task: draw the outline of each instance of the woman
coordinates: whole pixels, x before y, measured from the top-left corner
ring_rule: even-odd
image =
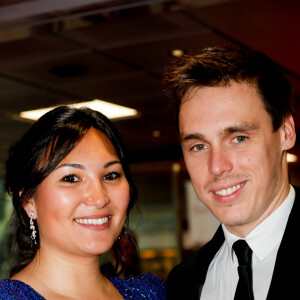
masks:
[[[121,231],[131,241],[128,228],[128,215],[136,200],[136,191],[129,170],[122,142],[118,132],[110,120],[100,113],[86,108],[77,109],[64,106],[52,110],[39,119],[10,151],[6,166],[6,187],[13,200],[17,237],[16,242],[19,261],[11,270],[10,279],[0,281],[0,299],[165,299],[165,292],[163,282],[152,274],[147,274],[127,279],[104,275],[100,271],[100,256],[113,247],[117,249]],[[119,269],[118,264],[114,270]]]

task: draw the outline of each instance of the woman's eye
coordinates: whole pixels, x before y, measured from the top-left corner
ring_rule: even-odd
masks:
[[[116,172],[112,172],[107,174],[102,178],[105,180],[114,180],[120,177],[121,176],[120,173]]]
[[[238,136],[234,138],[233,141],[233,142],[238,143],[242,143],[246,141],[247,137],[243,136]]]
[[[193,145],[192,150],[197,151],[201,151],[207,148],[204,144],[198,144],[194,146]]]
[[[70,183],[79,182],[80,180],[80,179],[77,175],[71,174],[70,175],[64,176],[62,179],[62,181]]]

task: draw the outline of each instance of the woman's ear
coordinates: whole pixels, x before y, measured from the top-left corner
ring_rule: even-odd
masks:
[[[282,150],[288,150],[292,148],[295,144],[296,140],[295,126],[293,117],[291,116],[293,115],[289,115],[284,121],[281,127],[282,133]]]
[[[28,201],[24,201],[22,205],[24,210],[25,210],[25,211],[29,218],[31,218],[31,214],[30,214],[32,211],[33,215],[33,219],[37,219],[37,215],[36,211],[35,202],[33,199],[29,199]],[[20,191],[19,193],[20,197],[23,191]]]

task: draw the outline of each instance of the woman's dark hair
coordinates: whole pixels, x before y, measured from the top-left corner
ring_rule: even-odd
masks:
[[[35,193],[39,185],[56,167],[60,162],[78,143],[91,128],[98,130],[105,134],[109,139],[113,145],[122,165],[124,173],[130,187],[130,200],[127,212],[127,217],[123,231],[128,232],[129,213],[135,204],[137,199],[137,195],[136,188],[131,176],[123,142],[117,129],[111,121],[105,116],[99,112],[86,108],[77,109],[66,106],[60,106],[43,115],[24,135],[20,140],[9,149],[8,156],[6,163],[6,188],[12,199],[14,209],[13,218],[16,233],[15,250],[17,258],[17,262],[10,272],[10,277],[29,264],[32,260],[37,252],[37,248],[31,246],[31,231],[29,227],[29,219],[22,205],[27,202]],[[128,233],[127,238],[132,241],[132,245],[136,248],[136,244]],[[37,243],[38,241],[38,227],[35,220],[35,226],[37,230]],[[113,249],[118,249],[117,242],[116,242]]]
[[[260,52],[247,49],[243,49],[228,47],[213,47],[206,48],[194,55],[187,55],[177,58],[166,70],[164,80],[166,87],[166,93],[173,101],[177,123],[182,99],[194,88],[203,87],[225,86],[229,85],[233,81],[241,83],[244,82],[251,84],[255,87],[259,94],[266,110],[272,119],[274,132],[280,127],[283,121],[288,115],[293,114],[292,105],[292,92],[291,85],[279,69],[278,65],[267,56]]]

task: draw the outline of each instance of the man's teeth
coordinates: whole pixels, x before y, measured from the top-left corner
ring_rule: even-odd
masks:
[[[75,219],[75,221],[82,224],[97,225],[101,225],[108,222],[108,217],[103,217],[105,218],[93,219],[80,219],[82,218]]]
[[[233,193],[237,190],[240,189],[241,185],[238,185],[234,186],[230,188],[220,190],[215,192],[217,195],[226,196],[227,196]]]

